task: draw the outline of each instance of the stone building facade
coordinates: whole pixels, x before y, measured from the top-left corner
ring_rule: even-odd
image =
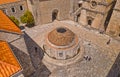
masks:
[[[119,26],[110,26],[112,25],[119,24],[119,21],[117,19],[119,16],[119,0],[116,3],[116,0],[19,0],[21,1],[17,1],[3,4],[0,5],[0,9],[2,9],[6,15],[10,16],[14,16],[18,19],[21,17],[26,10],[30,10],[32,13],[34,17],[36,25],[40,24],[44,24],[52,22],[56,19],[57,20],[72,20],[79,23],[79,24],[84,26],[87,27],[93,28],[102,31],[107,31],[108,34],[112,34],[116,36],[119,36]]]
[[[20,73],[22,73],[26,77],[49,77],[43,75],[49,74],[53,77],[52,74],[56,73],[58,77],[59,73],[64,76],[67,77],[74,77],[74,74],[78,76],[81,75],[82,77],[86,76],[87,77],[99,77],[101,74],[101,77],[115,77],[119,77],[120,65],[120,58],[119,51],[120,49],[119,42],[105,35],[97,34],[97,32],[91,31],[88,29],[84,29],[83,27],[79,27],[79,28],[75,26],[77,24],[68,24],[69,22],[63,25],[62,23],[56,22],[55,23],[57,24],[47,25],[45,26],[47,27],[43,27],[35,26],[38,28],[35,28],[29,29],[24,32],[20,34],[15,32],[9,31],[0,30],[0,40],[4,40],[7,41],[20,63],[23,69]],[[89,26],[96,29],[105,31],[106,29],[108,33],[112,33],[111,32],[115,35],[120,36],[119,27],[119,0],[115,6],[115,2],[112,0],[109,2],[105,2],[108,0],[27,0],[27,4],[25,0],[21,0],[18,4],[15,2],[10,4],[11,6],[7,6],[7,3],[6,5],[7,7],[11,7],[12,5],[16,8],[20,8],[21,9],[20,5],[25,3],[26,11],[28,6],[30,11],[31,11],[34,16],[36,23],[36,25],[39,24],[45,24],[51,22],[55,20],[64,20],[69,19],[79,23],[81,25],[87,27]],[[14,15],[17,19],[18,18],[23,14],[23,12],[18,12],[21,10],[17,9],[15,14],[9,13],[8,16]],[[61,70],[57,69],[55,69],[57,64],[58,65],[64,65],[57,68],[66,68],[62,70],[67,71],[67,74],[61,73]],[[62,66],[73,63],[72,66],[64,67]],[[7,10],[3,9],[4,13],[8,13]],[[51,69],[48,68],[50,63],[51,65],[52,63]],[[10,29],[13,24],[11,25],[6,28]],[[48,32],[48,33],[44,38],[44,33],[45,33]],[[59,26],[59,27],[55,28],[52,26]],[[43,50],[42,50],[40,46],[43,46]],[[53,30],[50,31],[51,27]],[[84,40],[82,44],[82,40],[84,39]],[[109,72],[108,76],[106,76],[107,74]],[[6,26],[6,24],[3,26],[2,27]],[[21,15],[17,14],[21,13]],[[2,17],[0,19],[3,20]],[[109,20],[110,18],[110,22],[109,24]],[[72,32],[76,32],[76,34],[74,33]],[[100,69],[98,72],[98,68]],[[86,75],[86,71],[87,69],[87,73]],[[25,11],[25,7],[24,10],[22,11]],[[62,24],[63,27],[61,27]],[[29,32],[30,29],[30,34]]]
[[[9,16],[13,16],[18,19],[20,19],[20,18],[27,9],[28,11],[28,9],[27,5],[26,0],[21,0],[19,1],[12,2],[8,3],[10,2],[4,4],[0,4],[0,9],[3,10],[4,13]]]
[[[55,19],[60,20],[64,20],[69,18],[69,14],[70,4],[70,0],[27,0],[28,5],[29,9],[33,14],[37,25],[38,24],[44,24],[49,23],[55,20]]]
[[[109,22],[111,18],[112,12],[114,16],[113,8],[114,8],[116,4],[116,8],[118,7],[119,9],[118,3],[119,5],[119,2],[115,0],[43,0],[45,1],[41,0],[27,0],[28,7],[31,12],[33,13],[36,24],[36,25],[40,24],[44,24],[54,21],[55,19],[58,20],[72,20],[79,23],[81,25],[86,26],[84,27],[89,27],[102,31],[106,31],[108,27],[108,23],[110,26],[111,22],[110,21],[110,25]],[[114,18],[116,19],[115,16]],[[116,30],[115,27],[114,29]],[[114,23],[113,21],[112,23]]]
[[[71,18],[75,18],[73,20],[84,26],[91,26],[91,27],[99,30],[103,30],[103,31],[105,30],[107,25],[106,25],[108,22],[107,16],[109,16],[109,11],[110,13],[113,6],[114,6],[114,2],[113,0],[109,1],[105,0],[84,0],[86,1],[80,0],[76,0],[76,2],[72,1],[74,2],[71,3],[75,2],[73,3],[75,4],[71,4],[71,7],[73,7],[73,9],[71,9],[71,14],[73,17]]]
[[[119,22],[120,16],[120,0],[117,0],[115,7],[113,8],[113,12],[108,26],[107,33],[110,35],[120,37],[120,20]]]

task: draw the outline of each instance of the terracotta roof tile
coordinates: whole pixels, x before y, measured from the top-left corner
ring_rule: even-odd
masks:
[[[21,70],[21,68],[17,60],[13,54],[11,49],[10,49],[8,44],[6,43],[8,42],[0,41],[0,77],[8,77],[17,72]]]
[[[65,46],[71,44],[73,40],[74,42],[75,38],[75,34],[70,30],[64,27],[60,27],[58,28],[57,28],[51,31],[48,35],[48,40],[53,44],[59,46]]]
[[[0,30],[11,32],[13,32],[21,34],[21,30],[9,19],[0,9]]]
[[[15,2],[20,0],[0,0],[0,5],[3,4]]]

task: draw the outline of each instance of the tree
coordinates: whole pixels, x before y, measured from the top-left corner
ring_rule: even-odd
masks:
[[[9,17],[18,27],[20,23],[19,20],[14,17],[15,16],[11,16]]]
[[[20,19],[22,23],[26,23],[27,25],[26,26],[30,27],[34,26],[34,22],[35,24],[33,16],[31,12],[27,10],[24,14],[24,15],[20,17]]]

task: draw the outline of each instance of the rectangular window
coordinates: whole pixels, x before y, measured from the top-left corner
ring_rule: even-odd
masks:
[[[61,53],[63,52],[59,53],[59,57],[63,57],[63,53]]]
[[[15,12],[15,8],[13,8],[15,7],[11,8],[12,12]]]
[[[21,10],[23,10],[23,6],[21,4],[20,9]]]

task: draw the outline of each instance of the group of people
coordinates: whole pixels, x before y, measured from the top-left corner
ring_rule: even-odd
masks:
[[[91,59],[91,57],[89,56],[84,56],[84,58],[86,61],[90,61]]]

